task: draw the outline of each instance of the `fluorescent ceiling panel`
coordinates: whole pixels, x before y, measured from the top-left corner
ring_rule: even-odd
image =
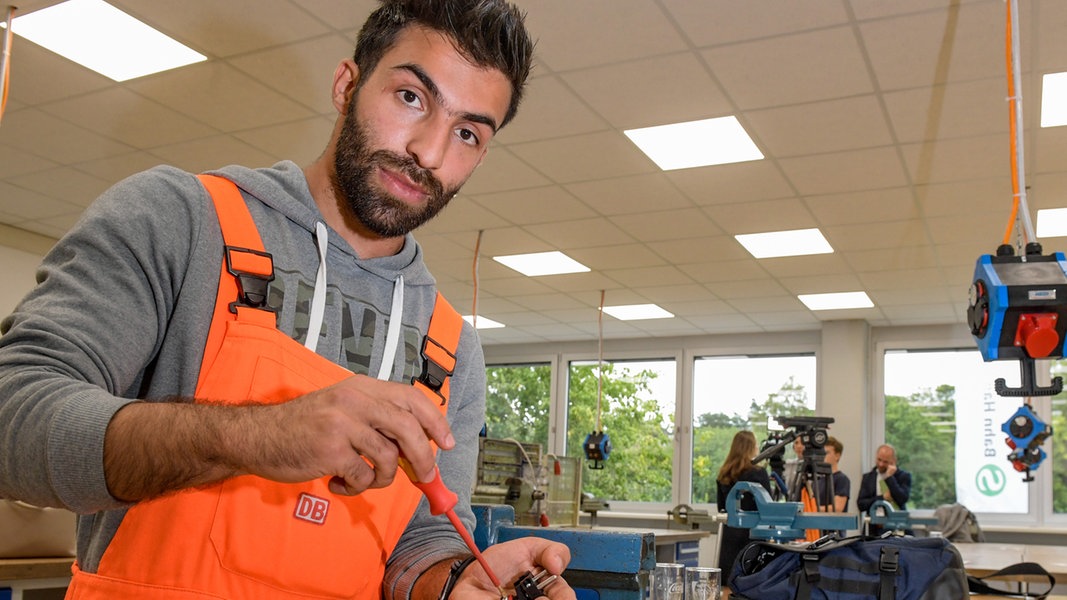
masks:
[[[478,316],[476,324],[472,315],[464,315],[462,318],[469,323],[476,326],[476,329],[486,329],[505,328],[504,324],[480,315]]]
[[[1049,73],[1043,76],[1041,111],[1041,127],[1051,127],[1067,125],[1067,72]]]
[[[588,272],[590,269],[558,251],[499,256],[492,259],[527,276],[536,276]]]
[[[116,81],[122,81],[206,60],[205,56],[192,50],[101,0],[71,0],[15,18],[12,23],[12,31],[16,34]]]
[[[651,319],[674,318],[673,314],[654,304],[639,304],[635,305],[629,305],[607,306],[603,308],[604,313],[623,321]]]
[[[672,170],[763,159],[763,155],[734,116],[725,117],[628,130],[624,132],[641,150],[663,170]]]
[[[870,308],[874,306],[872,302],[865,292],[843,292],[839,293],[807,294],[799,295],[798,299],[806,305],[812,311],[822,310],[853,309],[860,308]]]
[[[1067,236],[1067,208],[1058,208],[1056,209],[1046,209],[1038,210],[1037,217],[1036,234],[1038,238],[1046,238]]]
[[[735,239],[743,246],[756,258],[765,258],[833,253],[833,249],[818,228],[736,235]]]

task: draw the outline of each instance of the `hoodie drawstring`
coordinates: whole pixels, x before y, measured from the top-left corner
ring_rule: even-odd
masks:
[[[328,228],[321,222],[316,222],[315,238],[319,256],[319,263],[309,317],[309,324],[304,346],[313,352],[316,350],[324,317],[327,286],[326,259],[328,247]],[[394,283],[386,342],[377,378],[381,380],[389,380],[394,369],[399,342],[403,313],[404,291],[403,275],[397,275]]]
[[[323,323],[326,294],[326,257],[328,246],[328,230],[322,222],[316,222],[315,236],[319,257],[319,265],[312,300],[307,334],[304,346],[313,352],[315,352]]]
[[[386,343],[377,377],[380,380],[389,380],[394,366],[396,354],[399,342],[403,313],[404,291],[404,282],[402,274],[397,276],[394,282],[392,299]]]

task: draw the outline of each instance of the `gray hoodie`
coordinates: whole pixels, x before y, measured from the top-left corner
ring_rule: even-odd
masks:
[[[134,399],[160,400],[193,396],[216,294],[222,254],[221,235],[209,196],[193,175],[170,167],[158,167],[126,179],[104,193],[44,259],[37,276],[38,284],[0,326],[0,495],[44,506],[62,506],[79,513],[78,558],[80,568],[94,573],[128,506],[110,495],[106,487],[102,460],[105,429],[114,412]],[[329,230],[315,204],[301,169],[289,161],[264,170],[230,166],[216,172],[238,183],[276,269],[269,302],[277,311],[279,330],[353,372],[406,382],[421,369],[419,347],[433,309],[436,286],[422,259],[422,251],[410,234],[398,255],[364,260],[335,232]],[[485,361],[474,329],[464,324],[448,415],[457,444],[453,451],[439,452],[438,461],[446,485],[461,497],[457,512],[470,529],[474,525],[468,502],[473,483],[478,434],[484,422]],[[444,517],[431,517],[424,498],[387,564],[385,595],[409,596],[412,583],[425,566],[466,550]],[[400,337],[394,354],[383,358],[394,296],[400,287],[403,293]],[[325,294],[314,294],[321,261],[326,271]],[[318,334],[309,342],[309,326]]]

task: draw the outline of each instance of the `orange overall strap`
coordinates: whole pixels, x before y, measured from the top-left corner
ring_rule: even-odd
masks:
[[[413,379],[412,383],[431,399],[439,398],[442,406],[447,403],[449,396],[449,382],[455,368],[457,351],[464,320],[439,291],[436,296],[434,309],[422,347],[423,367],[422,373]]]
[[[260,236],[239,189],[232,181],[218,176],[199,174],[198,178],[213,200],[223,236],[224,252],[214,312],[205,347],[204,360],[200,373],[197,389],[202,385],[210,363],[218,353],[221,346],[226,323],[236,318],[237,306],[250,304],[266,308],[266,283],[273,279],[273,263],[270,254],[265,252]],[[257,287],[254,282],[262,282],[262,288]],[[267,314],[273,322],[273,314]]]

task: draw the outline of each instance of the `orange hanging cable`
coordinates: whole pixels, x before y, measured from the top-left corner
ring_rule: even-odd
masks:
[[[7,104],[10,83],[11,61],[11,50],[13,37],[12,26],[12,22],[16,9],[14,6],[8,6],[6,21],[6,27],[3,38],[3,42],[0,45],[0,122],[2,120]]]
[[[476,329],[478,316],[479,270],[480,246],[481,241],[484,230],[479,230],[477,235],[472,268],[473,290],[472,313],[472,324]]]
[[[1011,237],[1018,215],[1020,197],[1019,192],[1019,172],[1017,158],[1016,124],[1015,85],[1013,70],[1013,19],[1011,3],[1005,2],[1007,14],[1006,18],[1005,49],[1009,114],[1009,130],[1012,194],[1013,198],[1011,214],[1003,239],[1003,244],[1010,245]]]

